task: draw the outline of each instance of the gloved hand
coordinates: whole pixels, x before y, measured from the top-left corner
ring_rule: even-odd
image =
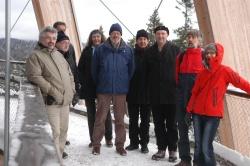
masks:
[[[73,97],[72,104],[74,106],[78,103],[79,99],[79,97],[77,93],[75,93]]]
[[[187,125],[187,126],[191,126],[192,118],[192,114],[190,113],[186,113],[184,119]]]

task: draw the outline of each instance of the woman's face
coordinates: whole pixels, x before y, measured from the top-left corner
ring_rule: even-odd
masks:
[[[99,46],[97,45],[101,44],[101,34],[97,33],[95,34],[93,34],[91,38],[93,43],[93,46]]]

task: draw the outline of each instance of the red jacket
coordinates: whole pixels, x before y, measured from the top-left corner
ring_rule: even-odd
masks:
[[[229,67],[225,66],[221,64],[224,52],[223,46],[216,43],[217,53],[216,57],[211,59],[209,63],[211,70],[205,69],[199,74],[198,74],[192,91],[192,95],[189,101],[187,108],[187,112],[202,115],[210,116],[223,117],[224,104],[223,101],[227,88],[230,83],[239,88],[245,91],[250,95],[250,84],[246,80],[241,77]]]
[[[186,74],[190,73],[193,74],[197,74],[201,72],[204,68],[202,64],[202,49],[200,48],[187,48],[185,52],[184,51],[184,55],[180,54],[181,55],[177,56],[176,63],[176,81],[178,84],[178,74],[181,73]]]

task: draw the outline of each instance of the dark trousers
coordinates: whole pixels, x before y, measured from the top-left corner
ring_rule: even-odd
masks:
[[[104,127],[104,123],[107,117],[107,115],[109,111],[111,102],[113,103],[113,106],[114,110],[113,110],[115,121],[115,133],[116,137],[115,138],[115,142],[116,148],[119,148],[124,147],[124,143],[126,140],[126,133],[124,121],[124,117],[126,110],[126,94],[122,95],[104,94],[97,94],[97,105],[96,120],[94,126],[93,137],[93,146],[96,147],[100,147],[101,145],[101,141],[103,137],[105,129]]]
[[[213,144],[212,144],[216,134],[217,129],[219,125],[220,119],[216,117],[211,117],[198,115],[194,114],[193,117],[194,128],[195,144],[194,159],[194,163],[196,163],[200,166],[216,166],[216,162],[214,153]]]
[[[175,151],[177,150],[177,146],[178,136],[177,127],[175,118],[176,112],[176,105],[174,104],[153,104],[152,107],[152,111],[155,128],[156,139],[158,148],[158,150],[165,150],[168,148],[169,151]]]
[[[179,82],[177,90],[177,97],[178,95],[177,103],[176,118],[178,127],[179,135],[178,147],[179,151],[179,156],[183,161],[187,161],[187,162],[191,161],[190,146],[189,139],[188,135],[189,127],[186,123],[184,119],[185,119],[186,111],[186,107],[191,96],[191,91],[194,84],[195,78],[196,78],[196,74],[192,74],[188,73],[190,74],[179,74]]]
[[[147,145],[149,141],[149,131],[150,113],[150,106],[147,104],[132,104],[128,103],[129,122],[129,132],[130,144],[137,145],[140,143],[142,145]],[[139,117],[140,115],[140,125],[138,125]],[[139,138],[140,136],[140,140]]]
[[[89,133],[90,141],[93,142],[92,136],[93,134],[94,125],[95,121],[96,110],[96,106],[95,99],[85,99],[85,103],[87,110],[88,125],[89,129]],[[105,122],[105,139],[107,140],[111,140],[112,138],[112,120],[111,115],[109,110],[106,121]]]

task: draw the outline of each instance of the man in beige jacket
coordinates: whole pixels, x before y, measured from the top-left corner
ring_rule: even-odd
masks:
[[[63,55],[56,50],[55,45],[57,37],[57,30],[49,26],[42,29],[39,35],[39,40],[37,45],[29,57],[26,62],[26,72],[28,80],[37,85],[41,90],[43,96],[50,125],[51,125],[53,136],[54,141],[59,154],[65,159],[68,155],[64,151],[65,142],[66,142],[68,126],[69,114],[69,106],[72,101],[75,92],[74,79],[69,66]]]

